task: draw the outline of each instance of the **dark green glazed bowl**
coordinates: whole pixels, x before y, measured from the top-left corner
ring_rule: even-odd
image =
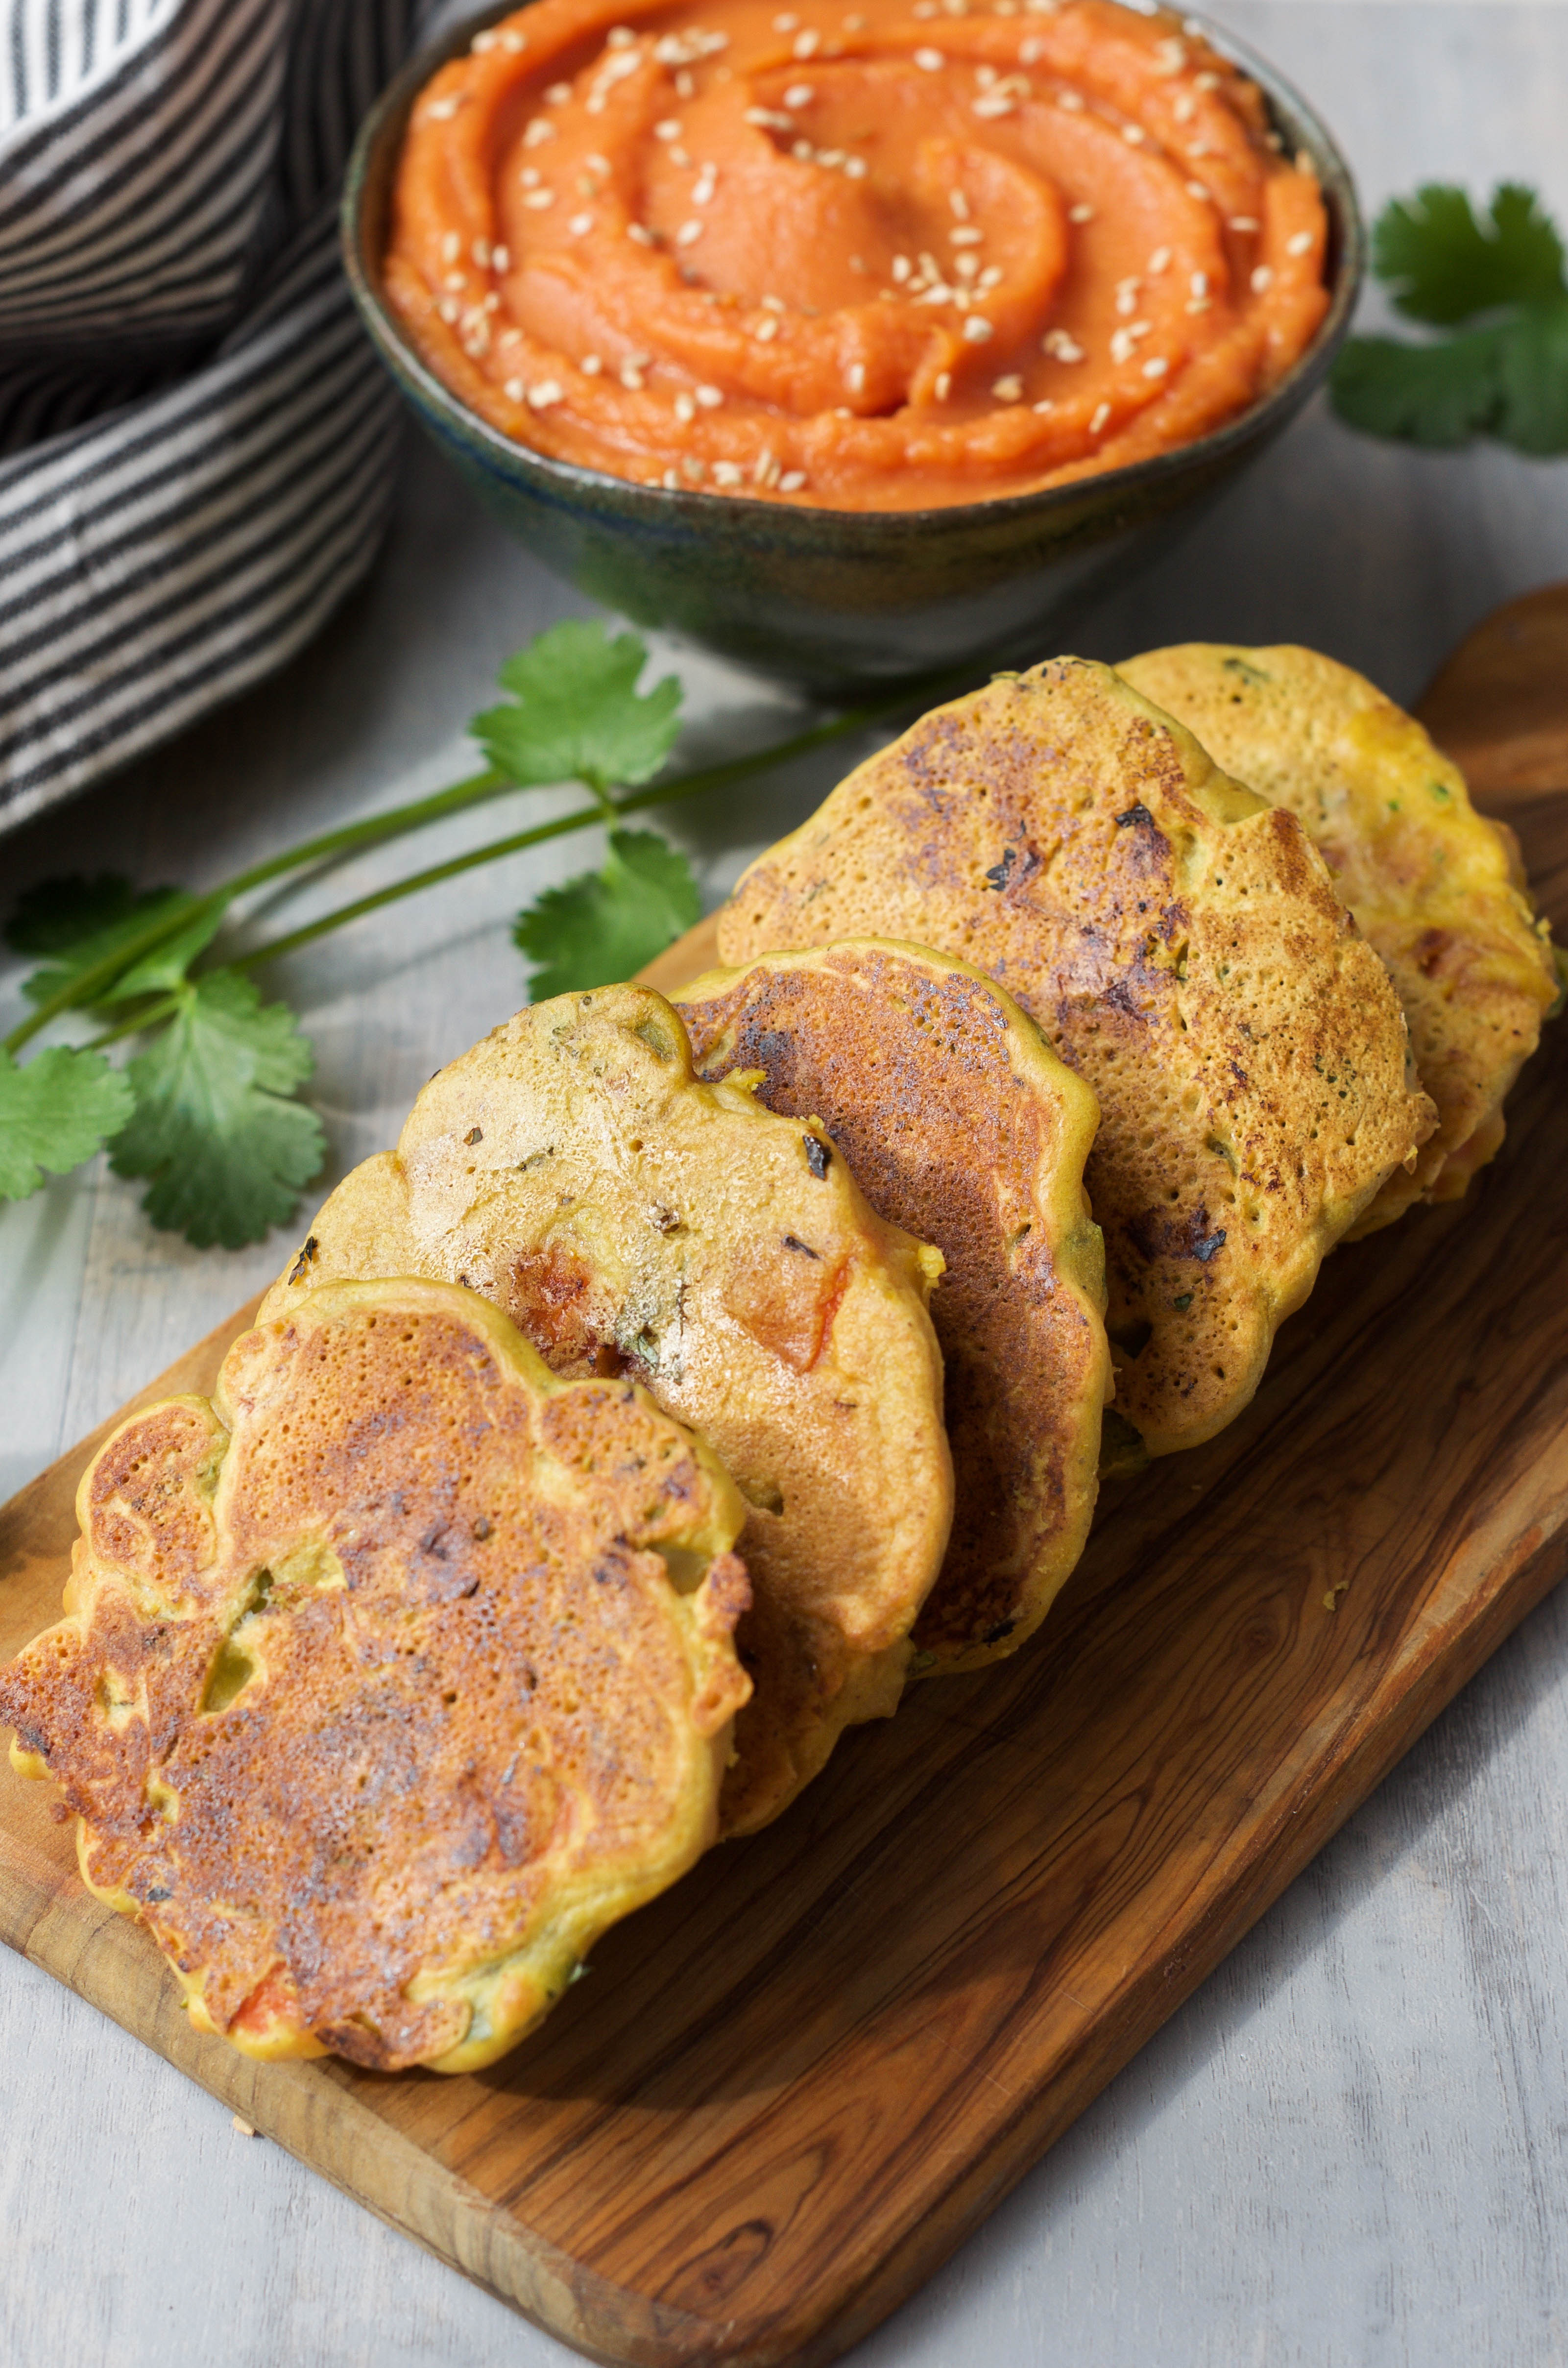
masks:
[[[915,512],[849,512],[644,486],[539,455],[499,433],[456,397],[424,363],[382,298],[380,275],[393,176],[414,99],[437,69],[509,8],[494,5],[454,26],[410,62],[364,121],[347,173],[341,217],[347,279],[369,335],[423,427],[504,525],[549,566],[593,598],[644,625],[672,630],[757,672],[830,696],[956,666],[1035,658],[1051,630],[1089,598],[1141,567],[1279,434],[1324,379],[1350,323],[1363,272],[1364,234],[1349,172],[1326,130],[1300,97],[1243,44],[1213,27],[1208,37],[1259,85],[1288,154],[1305,151],[1317,169],[1329,217],[1329,309],[1313,342],[1290,374],[1261,402],[1208,437],[1152,459],[1037,494]]]

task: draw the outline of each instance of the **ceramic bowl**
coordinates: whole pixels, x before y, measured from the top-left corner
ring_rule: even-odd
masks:
[[[1218,27],[1208,37],[1259,85],[1288,154],[1306,150],[1320,177],[1329,218],[1329,309],[1312,343],[1286,378],[1246,413],[1189,445],[1066,485],[1017,496],[914,512],[850,512],[645,486],[545,457],[503,436],[453,394],[423,361],[380,290],[392,175],[414,99],[439,65],[508,9],[493,6],[456,25],[409,62],[362,125],[346,180],[342,222],[347,272],[367,329],[420,423],[498,519],[546,564],[594,599],[646,626],[668,629],[766,676],[832,696],[950,667],[1037,657],[1048,632],[1092,594],[1142,565],[1280,433],[1324,379],[1351,320],[1364,266],[1364,234],[1352,182],[1331,136],[1304,101],[1265,63]]]

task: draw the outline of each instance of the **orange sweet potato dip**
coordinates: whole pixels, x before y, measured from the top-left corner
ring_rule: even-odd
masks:
[[[1187,443],[1247,407],[1298,359],[1324,315],[1324,204],[1310,166],[1279,155],[1257,89],[1176,18],[1091,0],[540,0],[487,29],[434,76],[415,104],[396,178],[384,285],[418,350],[451,390],[504,433],[550,456],[636,481],[855,510],[920,508],[1024,493]]]

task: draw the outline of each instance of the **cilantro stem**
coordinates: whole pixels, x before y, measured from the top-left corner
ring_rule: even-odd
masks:
[[[611,800],[608,798],[521,832],[485,844],[339,907],[287,934],[232,959],[226,966],[244,972],[272,962],[392,903],[513,853],[625,814],[716,790],[801,757],[929,698],[931,690],[961,678],[956,669],[920,688],[906,684],[884,699],[846,712],[787,740]]]

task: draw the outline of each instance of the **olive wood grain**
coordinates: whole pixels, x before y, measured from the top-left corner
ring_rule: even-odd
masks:
[[[540,2037],[484,2075],[385,2078],[335,2063],[261,2066],[190,2031],[152,1943],[84,1892],[46,1792],[0,1770],[0,1934],[169,2057],[258,2128],[554,2333],[601,2360],[646,2363],[827,2362],[862,2335],[939,2263],[1247,1930],[1568,1564],[1568,1030],[1554,1029],[1517,1089],[1506,1148],[1461,1207],[1422,1212],[1331,1259],[1309,1304],[1284,1330],[1257,1403],[1208,1448],[1162,1463],[1105,1501],[1088,1553],[1034,1646],[986,1674],[915,1687],[895,1721],[853,1733],[824,1774],[773,1829],[711,1853],[678,1889],[609,1935]],[[1482,629],[1444,670],[1432,720],[1519,830],[1538,893],[1561,927],[1568,917],[1568,796],[1557,753],[1568,743],[1568,598],[1559,593],[1524,681],[1517,638]],[[55,1615],[70,1549],[75,1482],[100,1432],[64,1457],[0,1514],[0,1656]],[[208,1386],[244,1310],[142,1394]],[[710,921],[653,966],[653,983],[673,986],[713,959]],[[1527,714],[1491,775],[1474,715],[1502,734]]]

